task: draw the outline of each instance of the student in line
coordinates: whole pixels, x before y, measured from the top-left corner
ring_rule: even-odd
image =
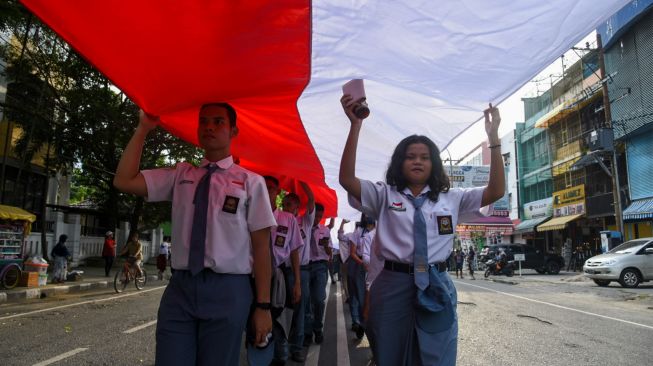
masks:
[[[256,309],[252,317],[255,344],[263,343],[272,329],[270,306],[271,261],[269,244],[271,227],[276,225],[263,178],[235,164],[230,151],[232,140],[238,134],[236,109],[226,103],[204,104],[199,110],[197,132],[199,145],[204,151],[204,158],[198,168],[185,162],[169,168],[140,171],[140,160],[146,136],[158,125],[158,118],[141,111],[139,124],[123,153],[114,178],[114,186],[121,191],[145,197],[151,202],[172,200],[172,267],[175,271],[162,297],[159,309],[156,336],[156,365],[238,365],[242,340],[250,307],[253,302]],[[253,272],[257,289],[253,297],[250,277]]]
[[[341,162],[339,179],[342,186],[349,193],[350,204],[377,221],[375,242],[379,256],[385,261],[383,270],[374,281],[370,289],[370,302],[368,328],[374,358],[378,366],[455,365],[456,361],[458,329],[456,311],[456,290],[446,270],[445,262],[452,251],[454,231],[459,215],[475,212],[504,196],[504,175],[498,130],[500,119],[499,110],[490,106],[485,112],[485,125],[492,153],[488,187],[465,189],[451,188],[436,146],[428,137],[413,135],[402,140],[394,150],[384,182],[375,183],[358,178],[355,173],[357,144],[363,121],[355,116],[353,110],[360,101],[354,101],[350,95],[344,95],[341,99],[342,106],[351,123]]]

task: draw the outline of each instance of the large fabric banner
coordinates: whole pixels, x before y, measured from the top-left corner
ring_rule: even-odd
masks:
[[[351,78],[364,78],[372,115],[365,122],[359,145],[357,175],[374,181],[383,178],[392,150],[403,137],[412,134],[429,135],[441,149],[480,118],[489,101],[498,104],[623,6],[627,0],[523,0],[519,1],[451,0],[429,1],[339,0],[234,1],[126,0],[85,1],[57,0],[21,0],[24,4],[147,112],[161,116],[164,129],[194,143],[198,109],[204,103],[222,101],[232,103],[238,111],[240,132],[232,148],[243,166],[254,171],[283,177],[285,188],[292,189],[298,179],[311,183],[317,198],[327,209],[326,216],[356,217],[338,183],[339,162],[349,125],[339,103],[342,84]]]

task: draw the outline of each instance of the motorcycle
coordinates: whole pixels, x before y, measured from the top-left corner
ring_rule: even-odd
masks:
[[[493,259],[491,259],[485,262],[486,269],[484,274],[485,278],[489,277],[491,275],[499,275],[504,274],[508,277],[512,277],[514,274],[514,261],[498,262]]]

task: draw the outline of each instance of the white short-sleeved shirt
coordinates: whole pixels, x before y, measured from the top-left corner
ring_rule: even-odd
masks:
[[[360,244],[362,239],[367,233],[363,228],[359,227],[357,227],[354,232],[348,234],[349,246],[351,247],[352,244],[355,245],[356,254],[360,257],[362,257],[362,252],[361,248],[362,248]]]
[[[300,233],[304,243],[304,245],[300,253],[300,265],[305,265],[309,264],[310,260],[310,246],[311,236],[313,224],[315,217],[315,209],[313,209],[311,213],[307,212],[303,215],[296,219],[300,227]]]
[[[389,186],[383,182],[372,183],[366,180],[361,180],[361,203],[349,195],[350,205],[360,210],[367,215],[377,220],[377,229],[376,236],[380,257],[386,260],[412,264],[414,251],[413,226],[414,206],[407,196],[412,195],[408,187],[399,193],[394,186]],[[446,192],[439,193],[437,203],[427,199],[421,208],[426,222],[427,230],[428,258],[429,263],[444,262],[449,256],[453,246],[454,233],[460,215],[479,211],[485,187],[467,189],[453,188]],[[420,195],[427,193],[430,189],[427,185]]]
[[[273,258],[273,262],[275,267],[287,261],[290,263],[290,256],[291,252],[304,246],[304,243],[301,237],[299,226],[295,217],[295,216],[288,212],[286,212],[276,209],[274,212],[274,216],[277,222],[277,225],[271,228],[271,247]]]
[[[359,242],[361,253],[361,257],[364,263],[368,265],[370,264],[370,260],[372,243],[375,237],[376,229],[366,232],[364,236],[362,236]]]
[[[349,257],[350,253],[349,247],[349,243],[348,234],[345,234],[343,230],[339,230],[338,232],[338,236],[340,252],[340,256],[343,263],[345,263]]]
[[[170,243],[166,242],[162,242],[160,245],[159,251],[159,255],[168,255],[170,250]]]
[[[331,240],[330,229],[326,226],[319,224],[313,228],[312,232],[311,245],[311,261],[328,260],[331,258],[327,253],[325,248],[332,248],[333,246]]]
[[[234,159],[230,156],[215,163],[221,168],[211,175],[207,221],[204,266],[218,273],[249,274],[252,270],[252,253],[251,232],[274,226],[276,223],[270,206],[268,193],[263,177],[232,163]],[[147,187],[149,202],[172,201],[172,267],[179,270],[188,270],[189,249],[194,211],[194,195],[198,182],[207,172],[208,160],[204,159],[199,168],[187,163],[180,163],[174,168],[167,168],[142,171]]]
[[[366,274],[366,288],[369,290],[372,284],[376,277],[380,274],[383,269],[385,260],[379,256],[378,251],[378,245],[376,241],[376,234],[372,241],[369,251],[369,258],[364,260],[368,265],[368,270]]]

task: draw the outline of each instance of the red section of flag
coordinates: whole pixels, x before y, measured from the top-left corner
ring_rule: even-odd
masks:
[[[318,201],[325,205],[327,217],[336,215],[337,201],[335,192],[326,186],[322,166],[301,122],[296,105],[297,100],[308,83],[310,76],[311,13],[309,0],[269,1],[265,0],[231,1],[113,0],[102,1],[23,0],[23,4],[39,17],[148,113],[160,115],[164,129],[188,141],[197,142],[196,130],[199,107],[205,103],[224,101],[232,104],[237,109],[239,133],[232,144],[232,153],[240,158],[240,165],[258,173],[294,177],[310,183]]]

